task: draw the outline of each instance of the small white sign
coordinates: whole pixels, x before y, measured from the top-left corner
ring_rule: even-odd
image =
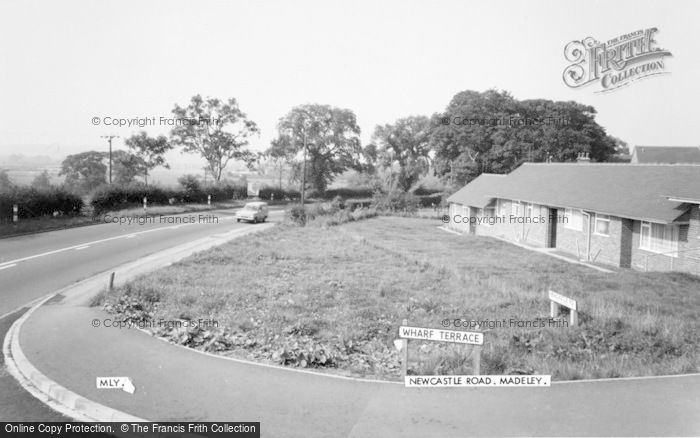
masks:
[[[401,339],[397,339],[393,341],[395,348],[399,351],[401,351],[403,347],[403,342]]]
[[[554,302],[558,304],[562,305],[573,310],[577,310],[577,302],[573,299],[559,294],[555,292],[550,290],[549,293],[549,299]]]
[[[408,387],[511,387],[547,387],[551,386],[551,375],[455,375],[451,376],[418,375],[414,376],[405,376],[405,386]]]
[[[96,385],[98,389],[121,389],[128,393],[133,394],[135,390],[135,388],[129,377],[96,377]]]
[[[416,339],[436,341],[468,344],[483,345],[483,333],[477,332],[458,331],[404,326],[399,326],[399,336],[402,338]]]
[[[248,182],[247,193],[247,195],[251,197],[255,197],[259,196],[260,186],[261,185],[257,182]]]

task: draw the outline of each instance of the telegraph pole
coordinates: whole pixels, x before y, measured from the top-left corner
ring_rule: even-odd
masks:
[[[303,208],[305,201],[305,197],[306,163],[306,159],[307,139],[306,130],[304,127],[303,134],[303,167],[302,176],[301,199],[301,204]]]
[[[109,184],[112,184],[112,139],[115,138],[120,138],[119,136],[113,135],[109,135],[107,136],[101,136],[101,138],[105,138],[108,140],[109,146]]]

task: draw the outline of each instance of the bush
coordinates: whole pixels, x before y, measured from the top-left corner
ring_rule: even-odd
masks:
[[[96,214],[111,210],[115,210],[133,207],[142,205],[144,196],[150,205],[169,204],[169,199],[173,193],[154,186],[146,186],[143,184],[137,183],[127,185],[105,185],[98,188],[92,193],[92,199],[91,203]]]
[[[201,203],[206,202],[206,195],[202,189],[201,185],[196,176],[189,174],[178,177],[178,183],[182,186],[182,191],[177,194],[180,195],[175,197],[178,198],[183,202],[188,203]]]
[[[321,192],[314,190],[307,192],[307,197],[310,199],[331,200],[338,196],[344,199],[353,199],[370,198],[373,193],[373,189],[369,188],[339,188],[337,189],[331,189]]]
[[[286,215],[288,220],[298,225],[304,226],[306,223],[306,211],[304,207],[300,205],[295,205],[286,211]]]
[[[441,189],[433,188],[428,188],[422,185],[418,186],[413,192],[416,196],[423,196],[434,195],[442,192],[442,190]]]
[[[331,202],[331,209],[334,211],[345,209],[345,204],[344,199],[339,196],[335,196]]]
[[[296,205],[287,211],[287,219],[294,224],[302,226],[315,226],[326,227],[377,216],[377,211],[373,209],[360,209],[353,211],[347,209],[334,209],[332,205],[328,206],[320,203],[316,203],[311,206],[304,208],[300,205]]]
[[[442,204],[442,198],[443,198],[441,194],[435,194],[437,195],[423,196],[419,197],[420,206],[423,207],[427,208],[435,206],[441,206]]]
[[[207,195],[211,195],[211,202],[225,202],[233,200],[246,199],[247,197],[247,186],[226,183],[218,186],[210,186],[200,190],[204,198],[202,202],[207,202]]]
[[[322,199],[331,200],[338,196],[344,199],[350,199],[355,198],[359,199],[364,198],[371,198],[373,195],[373,189],[369,188],[340,188],[327,190],[321,195]]]
[[[370,200],[349,200],[345,201],[345,208],[350,211],[354,211],[358,209],[367,208],[371,207],[372,201]]]
[[[63,215],[75,215],[79,214],[83,206],[83,200],[78,196],[64,189],[53,187],[46,189],[40,189],[24,187],[13,187],[12,189],[0,193],[0,220],[5,221],[12,221],[14,204],[18,204],[18,217],[22,219],[46,216]]]
[[[283,200],[288,197],[288,193],[283,189],[266,186],[261,188],[259,192],[259,197],[264,200]]]
[[[372,207],[378,211],[383,212],[397,212],[414,213],[418,209],[419,203],[419,199],[415,195],[397,190],[392,190],[388,192],[376,192],[372,199]]]

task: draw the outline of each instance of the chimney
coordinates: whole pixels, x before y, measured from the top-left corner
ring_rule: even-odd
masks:
[[[578,153],[577,160],[576,158],[577,163],[582,164],[589,164],[590,162],[589,154],[586,152],[580,152],[582,153]]]

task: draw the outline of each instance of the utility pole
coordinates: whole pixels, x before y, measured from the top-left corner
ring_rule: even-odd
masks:
[[[302,176],[301,199],[301,204],[304,208],[305,198],[305,192],[306,170],[307,138],[306,131],[306,127],[303,130],[303,165]]]
[[[115,138],[120,138],[119,136],[113,135],[109,135],[107,136],[101,136],[101,138],[105,138],[108,140],[109,146],[109,184],[112,184],[112,139]]]

